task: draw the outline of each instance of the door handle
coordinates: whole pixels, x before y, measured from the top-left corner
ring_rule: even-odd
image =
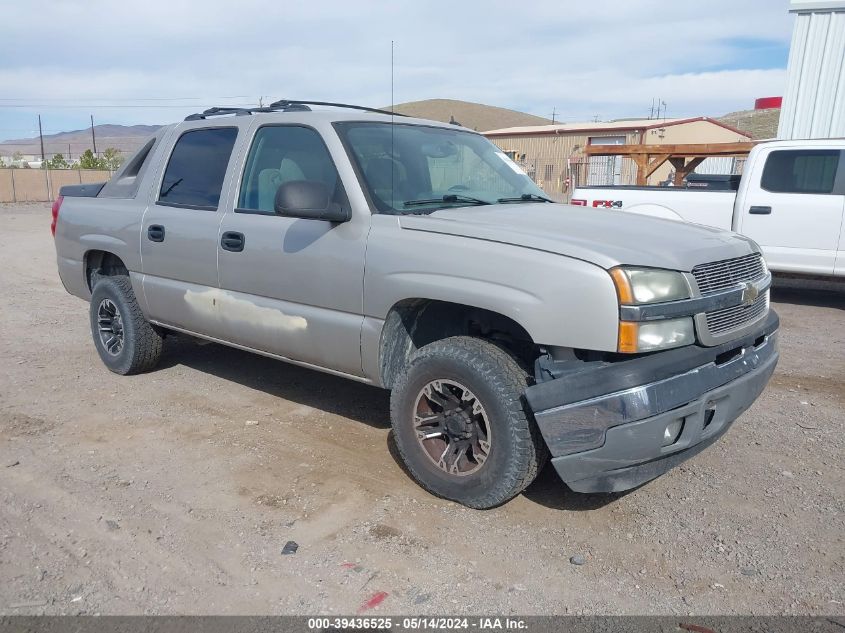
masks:
[[[165,230],[164,226],[160,225],[150,225],[147,232],[149,240],[155,242],[163,242],[165,238]]]
[[[238,232],[227,231],[222,234],[221,239],[221,247],[225,250],[233,252],[239,252],[243,251],[245,243],[245,238],[243,234]]]
[[[749,214],[760,215],[766,215],[771,214],[772,210],[771,206],[751,206],[749,210]]]

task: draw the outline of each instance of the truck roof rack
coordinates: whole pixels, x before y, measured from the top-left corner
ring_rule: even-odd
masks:
[[[375,113],[399,116],[406,116],[406,115],[387,110],[342,103],[317,101],[303,100],[288,100],[284,99],[272,103],[270,107],[276,107],[286,109],[290,107],[315,105],[318,106],[327,106],[351,109]]]
[[[250,108],[232,107],[215,107],[209,108],[199,113],[192,114],[186,117],[185,121],[203,120],[209,117],[227,115],[244,116],[256,113],[302,111],[309,111],[311,105],[336,107],[389,115],[402,116],[406,115],[381,109],[342,103],[306,100],[290,100],[284,99],[273,102],[268,106]]]

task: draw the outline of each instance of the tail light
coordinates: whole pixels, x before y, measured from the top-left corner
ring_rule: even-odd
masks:
[[[51,228],[51,234],[55,236],[56,227],[60,208],[63,201],[63,196],[60,195],[53,203],[51,211],[52,215]]]
[[[574,206],[587,206],[587,200],[585,199],[572,199],[571,201],[570,199],[570,204]]]

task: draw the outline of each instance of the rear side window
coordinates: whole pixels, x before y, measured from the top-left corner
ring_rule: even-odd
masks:
[[[840,155],[839,150],[783,150],[770,153],[765,164],[761,181],[762,188],[770,192],[783,193],[800,193],[829,194],[833,191]]]
[[[159,141],[160,135],[150,139],[116,171],[112,178],[105,185],[98,196],[106,198],[134,198],[137,194],[142,179],[151,162],[150,158]]]
[[[200,209],[214,210],[218,207],[224,178],[237,134],[237,128],[227,127],[195,130],[186,132],[178,139],[169,160],[164,176],[159,194],[159,204]]]

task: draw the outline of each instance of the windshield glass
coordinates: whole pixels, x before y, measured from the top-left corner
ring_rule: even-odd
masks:
[[[358,168],[362,183],[378,213],[395,214],[425,213],[444,208],[525,201],[547,201],[546,195],[517,165],[489,140],[477,134],[460,130],[409,124],[371,123],[336,123],[337,128]]]

